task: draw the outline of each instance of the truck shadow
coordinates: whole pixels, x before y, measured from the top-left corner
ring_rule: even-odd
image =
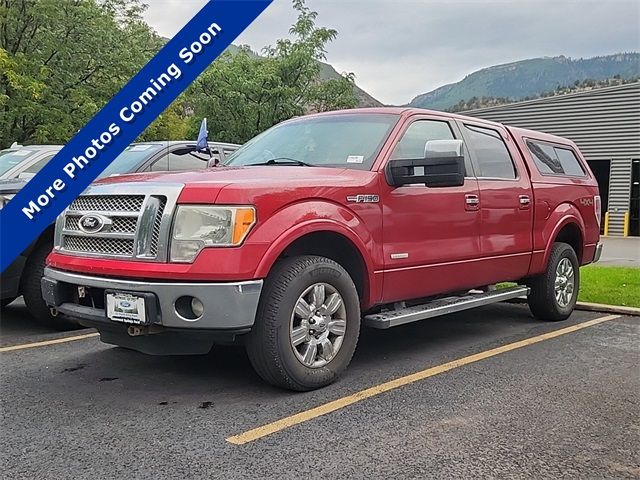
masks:
[[[487,348],[528,335],[529,331],[544,325],[531,317],[526,306],[501,304],[427,320],[383,331],[363,328],[357,350],[352,362],[338,385],[351,389],[369,386],[372,381],[387,380],[392,372],[409,373]],[[83,365],[93,365],[93,378],[97,380],[104,379],[128,383],[134,389],[142,377],[147,388],[151,384],[162,385],[163,391],[170,396],[174,384],[177,390],[218,395],[234,391],[269,396],[287,396],[291,393],[268,386],[255,374],[242,347],[217,346],[207,355],[199,356],[153,357],[122,348],[107,348],[89,352],[76,360]]]

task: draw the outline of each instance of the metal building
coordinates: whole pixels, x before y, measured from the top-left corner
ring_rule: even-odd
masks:
[[[603,223],[604,233],[613,236],[640,235],[640,81],[629,84],[549,97],[463,112],[463,114],[482,118],[518,127],[533,129],[569,138],[577,144],[586,158],[599,183],[603,206],[607,213]]]

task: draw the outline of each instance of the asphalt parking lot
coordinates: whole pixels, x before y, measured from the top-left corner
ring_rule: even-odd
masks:
[[[200,357],[151,357],[101,343],[89,330],[53,334],[29,321],[19,303],[3,310],[0,334],[0,361],[2,429],[0,448],[3,478],[441,478],[638,478],[640,474],[640,318],[577,311],[566,323],[542,323],[533,319],[523,305],[499,304],[384,331],[364,330],[351,367],[338,383],[316,392],[296,394],[266,386],[253,372],[242,348],[224,347]],[[81,334],[80,340],[65,341]]]

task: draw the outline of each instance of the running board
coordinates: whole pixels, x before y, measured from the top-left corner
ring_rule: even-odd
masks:
[[[509,288],[496,290],[475,294],[470,293],[465,295],[438,299],[425,304],[368,315],[364,317],[365,325],[373,328],[384,329],[421,320],[494,303],[520,297],[529,293],[528,286],[518,286]]]

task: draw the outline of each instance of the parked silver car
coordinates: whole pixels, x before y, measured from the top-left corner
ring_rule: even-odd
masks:
[[[7,179],[23,178],[27,179],[33,176],[50,160],[54,157],[56,153],[62,149],[62,145],[43,145],[23,146],[14,143],[11,147],[0,151],[0,180]]]

